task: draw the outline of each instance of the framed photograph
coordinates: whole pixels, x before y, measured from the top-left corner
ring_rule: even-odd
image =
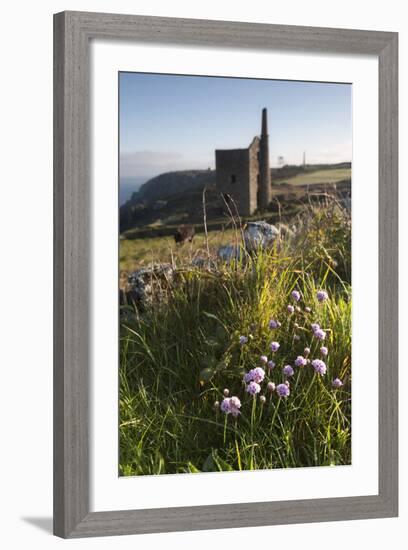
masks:
[[[65,12],[54,15],[54,517],[54,534],[66,538],[388,517],[398,514],[397,331],[398,37],[396,33],[76,12]]]

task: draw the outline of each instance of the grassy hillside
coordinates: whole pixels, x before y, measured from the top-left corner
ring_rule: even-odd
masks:
[[[219,229],[223,222],[224,204],[215,185],[215,172],[210,170],[204,171],[186,171],[163,174],[147,182],[120,210],[120,230],[128,238],[141,238],[159,236],[174,233],[174,228],[183,223],[202,225],[202,193],[205,186],[207,190],[206,204],[208,223]],[[347,163],[337,165],[286,166],[272,170],[273,199],[271,213],[276,216],[279,211],[282,216],[282,208],[287,211],[288,216],[295,215],[298,208],[293,199],[300,201],[305,200],[311,188],[317,192],[325,192],[327,187],[336,185],[340,188],[334,192],[340,194],[350,192],[351,166]],[[280,200],[280,205],[277,204],[276,199]]]
[[[191,266],[190,260],[197,254],[207,256],[204,238],[200,235],[192,243],[177,247],[169,236],[121,241],[121,265],[126,268],[129,262],[171,261],[177,269],[177,278],[155,304],[140,311],[128,306],[124,308],[120,333],[120,474],[125,476],[342,465],[351,463],[351,241],[349,213],[340,208],[334,200],[323,206],[306,204],[298,221],[298,230],[295,237],[267,250],[233,264],[221,264],[214,257],[218,239],[235,240],[234,230],[210,233],[209,256],[216,264],[211,270]],[[243,377],[259,366],[263,372],[254,396],[250,394]],[[241,407],[228,410],[230,396]],[[318,290],[326,291],[326,299],[320,300]],[[279,320],[280,326],[273,329],[270,320]],[[295,362],[300,355],[305,362],[303,367]],[[312,329],[313,322],[320,325],[320,333]],[[271,342],[279,342],[279,349],[271,348]]]
[[[350,180],[351,178],[351,168],[340,168],[336,169],[325,169],[301,173],[289,178],[276,178],[274,181],[275,184],[285,183],[289,185],[307,185],[330,184],[337,183],[341,181]]]
[[[156,261],[167,262],[171,262],[176,260],[181,263],[187,262],[191,263],[193,259],[206,253],[205,233],[202,232],[194,236],[193,244],[187,243],[183,245],[176,245],[173,235],[135,239],[122,239],[120,245],[120,270],[131,271],[149,264]],[[210,251],[215,255],[219,246],[226,245],[235,241],[235,233],[233,229],[226,229],[222,231],[219,230],[209,231],[208,236]]]

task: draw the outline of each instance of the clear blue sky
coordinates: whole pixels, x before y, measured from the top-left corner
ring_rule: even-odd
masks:
[[[300,164],[305,150],[307,163],[317,163],[351,161],[352,150],[351,85],[342,84],[228,78],[147,74],[141,73],[120,73],[119,79],[120,107],[120,162],[121,178],[134,177],[149,177],[171,170],[214,167],[214,149],[247,147],[254,136],[260,133],[262,108],[267,107],[270,141],[270,165],[277,166],[278,156],[283,156],[286,164]]]

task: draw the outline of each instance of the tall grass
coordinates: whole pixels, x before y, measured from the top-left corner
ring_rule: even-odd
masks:
[[[327,223],[331,241],[319,249],[320,232],[317,238],[307,223],[308,231],[294,243],[259,254],[235,265],[221,266],[214,272],[188,268],[179,275],[183,279],[172,291],[165,304],[154,306],[124,322],[121,328],[120,355],[120,475],[135,475],[210,471],[262,469],[351,464],[351,300],[347,253],[348,224],[340,216],[336,221],[326,212],[313,210],[313,218],[322,226]],[[285,381],[282,371],[284,365],[294,365],[294,360],[309,346],[311,359],[319,357],[321,342],[314,338],[310,325],[318,322],[327,334],[324,344],[330,353],[324,358],[328,370],[324,376],[317,375],[311,365],[295,368],[295,375],[290,380],[290,396],[280,399],[275,392],[268,392],[267,383],[272,381],[276,385]],[[245,391],[243,375],[259,364],[261,354],[273,359],[276,365],[273,370],[267,370],[261,393],[267,398],[264,404],[258,396],[254,398]],[[214,404],[222,402],[224,388],[242,401],[239,417],[225,414]],[[324,304],[317,301],[316,291],[324,287],[330,296]],[[302,298],[297,304],[289,297],[294,288],[301,292]],[[270,318],[281,320],[281,327],[272,331],[268,325]],[[268,346],[273,339],[281,344],[279,350],[273,354]],[[332,382],[336,377],[344,381],[341,388],[333,389]],[[289,302],[298,307],[292,315],[286,310]],[[239,335],[248,336],[248,344],[239,344]]]

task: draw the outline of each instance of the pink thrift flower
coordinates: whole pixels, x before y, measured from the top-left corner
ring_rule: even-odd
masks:
[[[276,391],[279,397],[284,398],[288,397],[290,394],[290,388],[285,384],[280,384],[276,387]]]
[[[289,377],[293,376],[294,374],[294,370],[291,365],[287,365],[283,367],[282,372],[284,376]]]
[[[259,384],[253,381],[252,381],[247,385],[246,390],[250,395],[254,396],[260,392],[261,390],[261,388]]]
[[[316,294],[317,300],[321,303],[327,300],[328,298],[328,293],[324,290],[318,290]]]
[[[271,392],[275,391],[275,384],[273,382],[269,382],[267,385],[267,390]]]
[[[294,363],[296,367],[303,367],[307,364],[307,360],[302,356],[298,356],[295,361]]]
[[[301,296],[300,292],[296,290],[295,290],[293,291],[292,291],[291,295],[293,299],[297,302],[300,300]]]

